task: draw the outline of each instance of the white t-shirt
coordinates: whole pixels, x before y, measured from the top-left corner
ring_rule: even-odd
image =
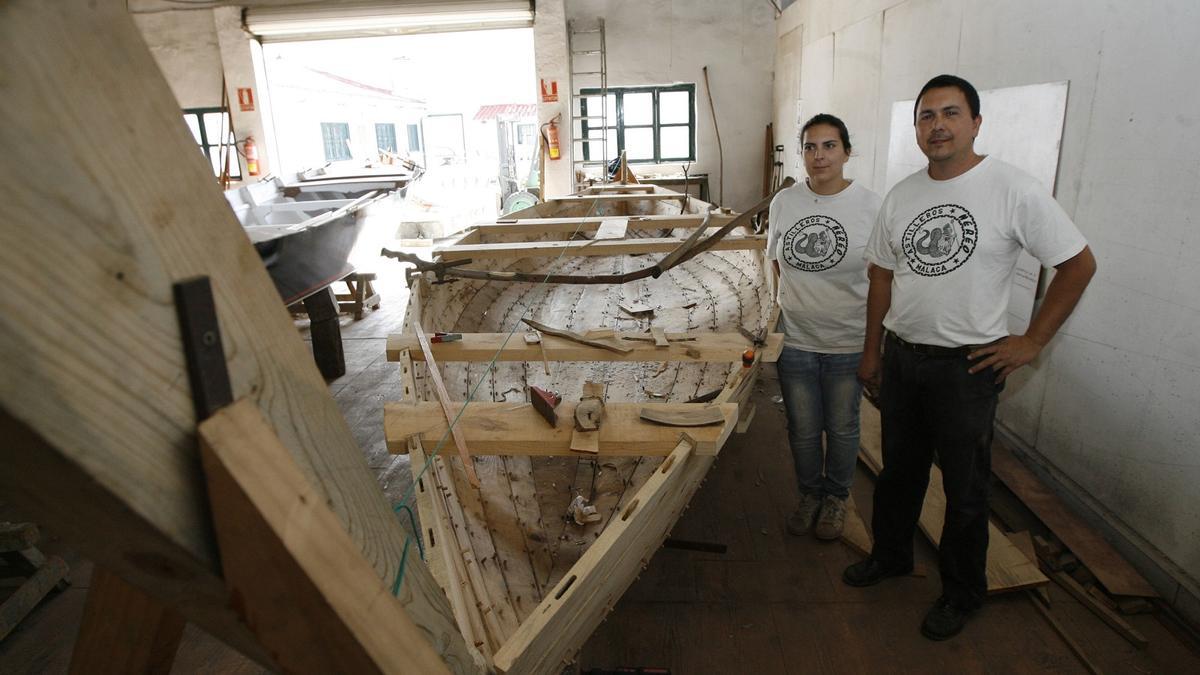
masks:
[[[988,343],[1008,335],[1006,314],[1015,267],[1022,247],[1049,268],[1080,254],[1087,242],[1057,202],[1032,176],[990,155],[962,175],[943,181],[932,180],[924,168],[899,182],[886,196],[865,254],[866,260],[894,272],[890,308],[883,322],[885,327],[909,342],[953,347]]]
[[[769,233],[766,255],[768,259],[778,260],[781,274],[779,297],[785,345],[803,350],[824,353],[854,353],[862,350],[865,327],[865,306],[868,282],[862,253],[879,210],[882,198],[856,182],[834,195],[818,195],[804,183],[799,183],[778,193],[771,203],[769,214]]]

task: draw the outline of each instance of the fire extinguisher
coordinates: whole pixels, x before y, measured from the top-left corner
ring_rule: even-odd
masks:
[[[256,145],[252,136],[247,136],[244,142],[243,153],[246,162],[246,166],[248,175],[253,176],[259,175],[258,154]]]
[[[559,136],[556,121],[552,120],[546,124],[546,137],[549,157],[552,161],[560,159],[561,155]]]

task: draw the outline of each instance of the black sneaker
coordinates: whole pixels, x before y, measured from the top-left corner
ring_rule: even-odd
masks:
[[[865,587],[875,585],[887,578],[906,575],[911,573],[914,567],[910,564],[906,566],[888,565],[872,557],[867,558],[846,568],[843,573],[843,582],[849,585],[859,587]]]
[[[942,596],[926,614],[921,626],[921,633],[928,639],[938,641],[947,640],[960,632],[974,610],[961,607]]]

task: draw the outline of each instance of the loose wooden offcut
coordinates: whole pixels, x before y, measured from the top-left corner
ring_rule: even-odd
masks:
[[[1078,582],[1065,572],[1051,572],[1054,580],[1094,614],[1132,644],[1139,649],[1143,649],[1148,645],[1148,641],[1142,633],[1131,626],[1122,618],[1106,606],[1090,595]]]
[[[1020,463],[1003,444],[996,440],[992,447],[992,471],[1092,572],[1111,594],[1131,596],[1159,597],[1153,588],[1108,542],[1063,503],[1061,499],[1044,485],[1033,472]]]
[[[1049,580],[1037,567],[1036,562],[1030,560],[994,525],[989,522],[989,544],[987,554],[987,580],[989,593],[1007,592],[1046,584]],[[945,515],[946,504],[941,471],[937,466],[933,466],[919,521],[920,528],[935,546],[940,541]],[[860,405],[861,422],[860,427],[861,457],[870,469],[877,474],[882,470],[882,456],[879,411],[865,398]]]
[[[648,404],[642,407],[639,412],[639,416],[643,419],[671,426],[691,427],[722,423],[726,420],[722,409],[718,406],[703,406],[681,409],[677,406]]]

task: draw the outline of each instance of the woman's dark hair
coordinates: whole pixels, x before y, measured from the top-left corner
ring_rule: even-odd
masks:
[[[980,97],[974,86],[963,78],[947,74],[943,74],[933,78],[924,85],[914,103],[913,117],[915,125],[920,101],[927,91],[937,88],[957,88],[963,93],[968,103],[972,119],[978,118],[980,114]]]
[[[814,116],[805,123],[801,130],[801,139],[803,139],[804,135],[811,127],[819,125],[828,125],[833,127],[838,130],[841,140],[847,154],[849,154],[852,148],[847,127],[843,121],[837,117],[830,114],[822,113]]]

